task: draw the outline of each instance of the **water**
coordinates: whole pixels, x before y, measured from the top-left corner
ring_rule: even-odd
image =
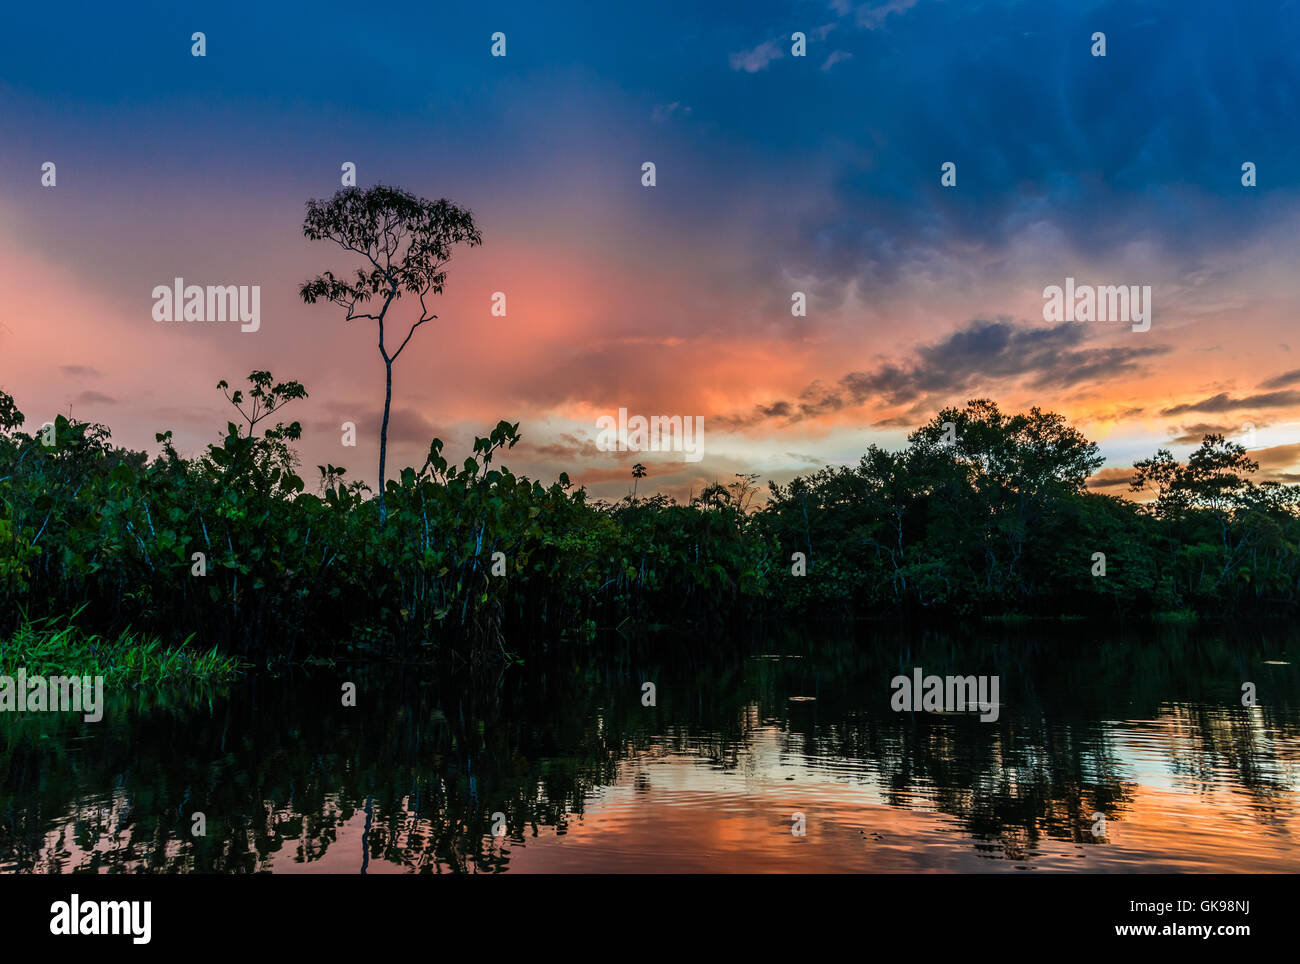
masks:
[[[1149,631],[1135,636],[1050,625],[967,636],[866,628],[853,640],[813,629],[744,647],[664,640],[622,652],[608,644],[573,650],[483,679],[441,675],[428,667],[321,668],[247,678],[223,694],[119,694],[99,725],[54,715],[0,718],[0,872],[161,871],[396,873],[410,872],[657,871],[1300,871],[1300,836],[1295,815],[1300,779],[1300,632]],[[998,674],[999,719],[985,724],[974,714],[894,713],[890,679],[917,666],[937,674]],[[344,681],[357,683],[357,707],[340,705]],[[1241,706],[1242,683],[1257,686],[1258,706]],[[642,706],[644,681],[656,683],[657,706]],[[206,836],[191,835],[195,811],[206,816]],[[807,834],[791,833],[801,812]]]

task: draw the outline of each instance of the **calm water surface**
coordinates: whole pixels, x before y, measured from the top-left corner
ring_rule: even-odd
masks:
[[[55,714],[0,717],[0,872],[191,871],[302,873],[729,871],[1277,871],[1300,871],[1300,632],[1163,631],[1127,636],[1049,626],[967,637],[876,629],[849,640],[810,631],[743,649],[664,641],[629,654],[596,645],[478,680],[442,676],[427,667],[320,668],[283,675],[255,674],[224,692],[120,694],[98,725]],[[974,714],[897,713],[890,709],[890,679],[917,666],[934,674],[997,674],[1001,681],[999,719],[985,724]],[[358,707],[341,707],[341,685],[357,683]],[[191,836],[193,812],[206,814],[207,836]],[[1241,706],[1242,683],[1256,685],[1258,705]],[[657,706],[641,705],[644,681],[656,683]],[[806,836],[791,834],[795,813],[804,814]]]

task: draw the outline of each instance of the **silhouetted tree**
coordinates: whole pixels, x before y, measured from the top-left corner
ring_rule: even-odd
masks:
[[[306,303],[313,304],[322,298],[346,309],[346,320],[369,319],[377,322],[379,350],[386,370],[385,400],[380,435],[379,470],[379,507],[381,527],[386,523],[385,471],[392,390],[392,367],[418,327],[438,317],[430,312],[426,297],[442,293],[452,246],[461,242],[474,247],[482,242],[470,212],[447,200],[429,201],[397,188],[378,185],[365,191],[354,187],[341,190],[328,200],[308,200],[303,232],[309,240],[330,240],[365,260],[353,281],[343,281],[329,271],[302,285],[299,293]],[[397,349],[390,353],[385,340],[385,326],[391,306],[405,294],[418,296],[421,311]],[[361,310],[374,302],[377,306],[368,311]]]

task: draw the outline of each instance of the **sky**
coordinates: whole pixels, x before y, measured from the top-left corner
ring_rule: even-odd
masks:
[[[36,426],[60,413],[109,426],[118,445],[157,452],[153,434],[171,429],[182,453],[213,443],[232,413],[216,384],[262,368],[305,384],[310,395],[282,413],[303,423],[303,467],[329,462],[373,483],[385,376],[373,326],[297,296],[303,280],[358,267],[345,251],[301,234],[306,200],[332,196],[349,161],[362,189],[381,182],[471,209],[484,244],[454,251],[444,292],[396,365],[389,468],[421,463],[435,434],[459,460],[500,418],[519,423],[523,438],[504,464],[547,483],[563,471],[601,498],[626,494],[636,461],[648,468],[638,487],[684,497],[745,471],[779,481],[829,465],[854,464],[870,443],[894,449],[944,407],[987,396],[1010,412],[1037,406],[1062,413],[1099,445],[1107,461],[1091,485],[1121,495],[1130,465],[1164,447],[1183,457],[1210,431],[1247,444],[1264,477],[1300,482],[1300,337],[1291,330],[1300,291],[1300,68],[1297,0],[1248,3],[928,0],[713,4],[671,1],[653,4],[347,4],[322,2],[288,12],[266,3],[14,6],[0,35],[0,384]],[[153,290],[179,276],[188,284],[260,285],[261,327],[155,322]],[[1150,329],[1115,321],[1044,320],[1045,287],[1078,284],[1151,286]],[[596,420],[619,412],[703,417],[703,453],[601,451]],[[342,445],[346,421],[357,424],[357,446]],[[192,56],[193,32],[205,34],[205,57]],[[506,316],[492,314],[494,292],[506,294]],[[792,314],[795,291],[806,296],[806,315]],[[505,34],[505,56],[491,55],[496,32]]]

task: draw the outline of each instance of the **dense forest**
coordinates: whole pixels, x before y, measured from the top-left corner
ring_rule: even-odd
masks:
[[[298,659],[343,653],[425,653],[478,661],[522,658],[560,637],[667,626],[721,634],[781,616],[936,618],[1277,616],[1293,613],[1300,594],[1300,488],[1250,479],[1257,466],[1237,444],[1209,435],[1184,464],[1163,449],[1135,466],[1132,499],[1088,491],[1084,483],[1102,464],[1097,447],[1058,415],[1038,410],[1008,416],[986,399],[942,410],[894,453],[872,445],[856,465],[830,467],[770,488],[764,502],[754,474],[710,485],[684,505],[660,494],[598,503],[562,474],[549,485],[514,474],[500,462],[520,438],[519,425],[502,421],[456,464],[435,438],[423,463],[387,481],[383,521],[374,492],[339,466],[321,466],[309,492],[294,451],[301,424],[277,420],[280,409],[307,394],[303,385],[258,371],[240,392],[219,384],[239,415],[200,456],[183,457],[165,431],[156,457],[114,446],[107,427],[66,418],[29,432],[13,398],[0,392],[0,639],[33,620],[72,616],[94,632],[143,631],[261,659]]]

